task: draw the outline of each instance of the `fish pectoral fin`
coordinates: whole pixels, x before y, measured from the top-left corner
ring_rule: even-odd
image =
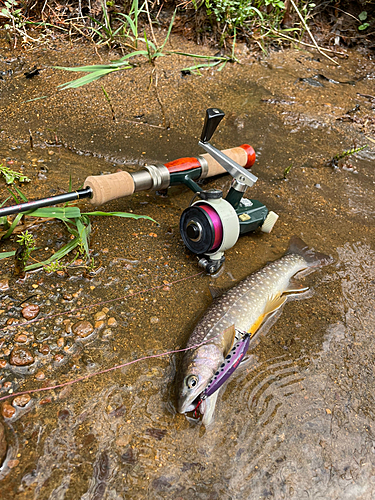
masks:
[[[282,295],[279,295],[279,294],[269,298],[266,304],[263,315],[265,317],[274,312],[278,309],[284,304],[287,299],[287,298],[284,294]]]
[[[268,316],[273,313],[277,310],[284,304],[287,299],[287,297],[283,295],[276,295],[270,298],[269,298],[266,304],[263,314],[258,317],[258,318],[248,331],[252,335],[254,335],[261,325],[266,318]]]
[[[225,358],[226,356],[232,348],[234,344],[235,340],[235,337],[236,333],[234,324],[224,330],[222,339],[222,343],[224,356]]]

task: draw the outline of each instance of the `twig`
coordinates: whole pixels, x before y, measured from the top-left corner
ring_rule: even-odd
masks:
[[[149,11],[148,0],[145,0],[145,4],[147,15],[148,20],[149,22],[152,38],[155,45],[156,46],[157,46],[157,42],[155,37],[152,25],[152,23]]]
[[[338,65],[339,63],[323,52],[321,48],[318,45],[309,28],[306,22],[300,12],[294,1],[295,0],[290,0],[290,1],[298,15],[302,23],[309,35],[315,47],[318,51],[320,53],[335,64]]]
[[[316,48],[316,46],[303,41],[297,40],[277,30],[273,29],[272,31],[277,35],[285,38],[296,43],[313,48]],[[348,57],[347,54],[330,49],[321,47],[321,50],[334,53],[335,55],[339,55],[344,57]]]

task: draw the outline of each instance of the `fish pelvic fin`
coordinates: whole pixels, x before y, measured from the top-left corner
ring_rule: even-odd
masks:
[[[225,358],[232,348],[234,344],[235,340],[236,333],[235,329],[235,325],[234,324],[224,330],[223,334],[222,343],[224,358]]]
[[[283,292],[283,294],[287,294],[289,295],[303,293],[309,290],[309,287],[303,286],[302,284],[298,283],[297,283],[293,280],[291,280],[289,284],[287,289]]]
[[[275,312],[284,304],[287,299],[287,296],[279,294],[268,299],[263,314],[258,317],[258,318],[248,331],[252,337],[262,324],[267,317]]]
[[[311,248],[300,238],[294,235],[290,240],[288,249],[287,254],[297,254],[303,257],[310,267],[318,267],[327,265],[333,262],[332,257],[323,253],[315,251]]]

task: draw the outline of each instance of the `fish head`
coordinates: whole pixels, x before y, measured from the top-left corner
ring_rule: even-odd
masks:
[[[222,349],[216,343],[210,343],[201,346],[193,351],[190,351],[185,362],[185,367],[183,377],[178,396],[178,409],[179,413],[186,413],[195,409],[199,401],[200,396],[207,386],[221,364],[224,358]]]

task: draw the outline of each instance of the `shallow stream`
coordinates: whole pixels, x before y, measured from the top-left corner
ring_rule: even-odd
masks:
[[[5,430],[6,458],[0,471],[2,499],[76,500],[165,499],[183,500],[328,499],[372,499],[375,495],[375,363],[375,196],[375,131],[374,62],[368,54],[348,53],[336,67],[321,56],[302,50],[275,53],[258,62],[241,47],[237,50],[242,64],[227,65],[223,71],[202,71],[202,76],[180,74],[187,62],[176,56],[158,59],[155,69],[145,64],[76,90],[59,92],[56,87],[73,76],[50,66],[101,63],[93,47],[73,46],[66,51],[57,42],[55,47],[13,51],[4,44],[0,54],[1,137],[0,162],[15,170],[22,170],[32,181],[20,189],[29,197],[37,198],[68,191],[70,176],[74,187],[79,188],[86,177],[123,168],[132,172],[153,161],[164,162],[201,153],[197,144],[206,108],[216,106],[227,114],[211,142],[222,149],[248,143],[254,147],[258,159],[252,170],[260,179],[246,195],[263,202],[280,217],[272,233],[244,235],[226,255],[225,269],[215,279],[199,273],[196,258],[186,250],[178,232],[179,217],[193,195],[184,187],[171,187],[167,197],[144,191],[99,208],[148,215],[157,221],[94,217],[91,247],[95,265],[90,275],[78,266],[65,273],[29,273],[24,280],[16,280],[12,260],[1,260],[0,339],[0,396],[10,395],[1,418]],[[207,430],[176,413],[174,380],[180,359],[175,354],[145,360],[59,389],[31,394],[31,400],[8,414],[13,393],[61,384],[107,368],[184,347],[197,321],[211,302],[209,285],[229,287],[285,252],[292,235],[298,235],[314,248],[333,256],[335,263],[304,278],[311,290],[306,298],[287,302],[277,320],[257,337],[246,361],[231,380],[218,403],[214,425]],[[30,228],[38,246],[32,256],[41,261],[70,239],[62,223],[49,222]],[[21,367],[11,363],[13,349],[26,349],[33,362]],[[369,147],[334,166],[330,162],[334,156],[367,143]],[[35,321],[27,325],[22,310],[28,304],[40,307]],[[205,186],[229,189],[229,175],[207,181]],[[23,73],[36,65],[41,73],[30,80]],[[115,113],[115,122],[100,85],[105,86]],[[2,252],[16,249],[15,239],[2,243]],[[93,333],[87,334],[81,322],[89,322]],[[5,182],[1,185],[1,200],[7,197]],[[94,208],[87,202],[80,202],[81,210]],[[117,56],[101,54],[104,61]],[[175,38],[174,47],[183,42]]]

